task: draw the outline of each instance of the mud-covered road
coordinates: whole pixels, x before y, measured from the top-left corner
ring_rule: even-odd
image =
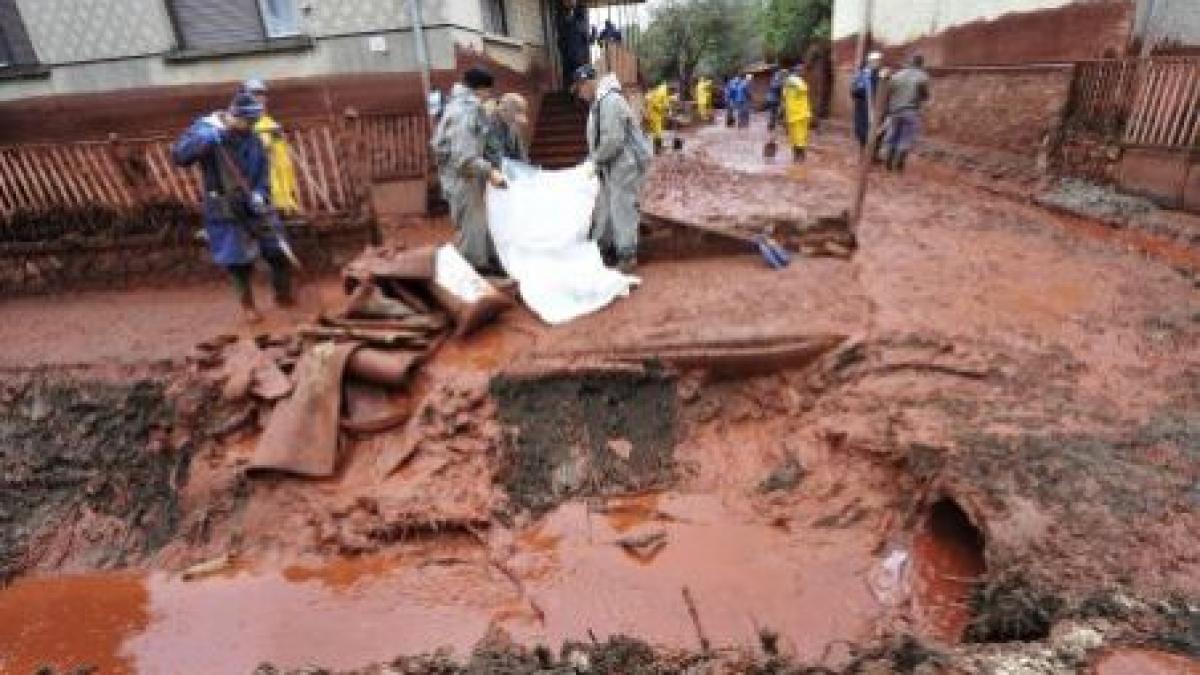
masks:
[[[0,408],[0,569],[13,580],[0,594],[0,672],[95,666],[102,672],[250,672],[263,661],[287,670],[315,663],[342,671],[450,647],[461,661],[483,639],[472,672],[677,672],[705,665],[719,672],[800,672],[802,664],[838,672],[1195,672],[1200,646],[1200,389],[1200,255],[1180,244],[1067,218],[962,182],[943,166],[917,161],[908,176],[875,175],[853,259],[799,258],[784,271],[769,270],[755,254],[645,264],[641,289],[601,313],[552,330],[518,308],[469,339],[447,343],[404,398],[422,423],[346,442],[337,477],[320,482],[244,475],[258,427],[212,399],[183,363],[192,342],[237,328],[223,315],[225,288],[138,291],[0,303],[6,383]],[[763,164],[764,132],[711,128],[689,133],[686,153],[661,158],[644,196],[648,212],[745,232],[779,220],[809,221],[847,208],[856,171],[850,144],[837,132],[821,132],[805,166]],[[795,346],[785,366],[739,371],[662,367],[679,350],[711,354],[742,344]],[[273,316],[266,330],[279,330],[337,298],[336,282],[312,282],[302,310]],[[386,479],[375,471],[377,455],[413,443],[413,460]],[[396,661],[398,672],[449,672],[431,658]],[[179,572],[213,560],[212,573],[184,582]]]

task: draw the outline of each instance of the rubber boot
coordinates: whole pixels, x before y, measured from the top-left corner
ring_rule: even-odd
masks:
[[[272,288],[275,304],[280,307],[289,307],[295,305],[292,289],[290,263],[284,254],[280,251],[272,251],[268,253],[264,252],[263,256],[269,267]]]
[[[896,166],[895,171],[899,173],[903,173],[905,168],[908,152],[906,151],[897,151]]]
[[[662,138],[656,137],[653,140],[654,150],[654,154],[657,156],[663,154],[664,147]]]
[[[243,320],[250,325],[262,321],[262,316],[257,310],[254,299],[252,280],[252,265],[236,265],[227,267],[235,293],[242,312]]]
[[[887,153],[886,168],[889,171],[895,171],[897,162],[898,152],[895,148],[889,148]]]
[[[793,147],[793,162],[798,164],[804,162],[806,158],[806,152],[805,148],[797,147]]]

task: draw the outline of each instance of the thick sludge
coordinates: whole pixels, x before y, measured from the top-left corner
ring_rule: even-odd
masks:
[[[880,179],[851,258],[802,258],[781,273],[768,270],[752,255],[647,264],[641,289],[603,313],[551,331],[517,310],[433,356],[409,390],[381,403],[419,410],[418,424],[347,438],[334,477],[319,482],[242,475],[263,421],[204,406],[180,367],[152,374],[175,408],[209,410],[186,444],[178,422],[153,420],[135,442],[155,459],[144,489],[173,496],[172,518],[134,518],[71,540],[80,557],[36,556],[35,570],[0,594],[0,631],[0,650],[16,668],[99,666],[107,672],[252,671],[264,660],[283,673],[316,663],[328,668],[431,672],[682,672],[913,672],[1072,672],[1197,655],[1197,401],[1197,303],[1190,281],[1169,268],[1060,227],[1056,216],[918,174]],[[665,158],[647,192],[647,208],[720,227],[815,220],[815,204],[840,203],[853,174],[849,143],[829,134],[804,170],[731,171],[729,132],[705,128],[686,144],[689,161]],[[768,369],[706,371],[702,353],[766,336],[802,346]],[[124,411],[124,405],[85,400],[85,383],[67,397],[80,410]],[[54,599],[72,598],[72,627],[90,639],[62,641],[66,621]],[[399,447],[406,461],[381,478],[376,459]],[[577,378],[535,367],[553,358],[583,371]],[[121,572],[107,572],[84,552],[111,551]],[[645,345],[670,345],[667,359],[642,359]],[[182,571],[215,562],[203,577],[184,583]],[[39,442],[45,452],[65,454],[65,444]]]

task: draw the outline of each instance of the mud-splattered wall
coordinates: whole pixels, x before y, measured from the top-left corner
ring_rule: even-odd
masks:
[[[930,106],[925,119],[927,132],[957,143],[989,147],[1019,154],[1032,158],[1038,154],[1047,135],[1058,126],[1070,90],[1072,74],[1072,68],[1051,66],[1010,69],[946,69],[935,73],[935,105]]]
[[[1132,0],[993,0],[988,2],[955,0],[874,0],[870,26],[874,45],[891,52],[897,57],[912,51],[921,51],[932,66],[1003,65],[1074,61],[1124,53],[1128,46],[1134,23],[1136,6]],[[863,0],[838,0],[835,10],[834,38],[836,60],[839,65],[848,66],[855,60],[858,37],[864,21]]]
[[[1046,135],[1057,126],[1069,92],[1071,62],[1127,52],[1136,14],[1134,0],[873,0],[872,48],[882,49],[889,66],[899,66],[911,52],[925,54],[934,79],[934,96],[926,114],[928,132],[948,140],[1000,149],[1035,158]],[[848,83],[857,55],[858,34],[864,19],[863,0],[837,0],[834,19],[835,114],[844,118],[850,114]]]

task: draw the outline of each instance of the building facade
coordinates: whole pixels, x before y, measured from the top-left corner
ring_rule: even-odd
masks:
[[[237,80],[252,75],[269,79],[317,77],[350,73],[392,73],[418,70],[414,31],[406,0],[0,0],[0,101],[59,94],[78,94],[160,86],[201,84]],[[553,58],[546,47],[554,27],[547,21],[549,0],[423,0],[423,25],[431,70],[453,69],[456,47],[472,49],[521,72]]]

